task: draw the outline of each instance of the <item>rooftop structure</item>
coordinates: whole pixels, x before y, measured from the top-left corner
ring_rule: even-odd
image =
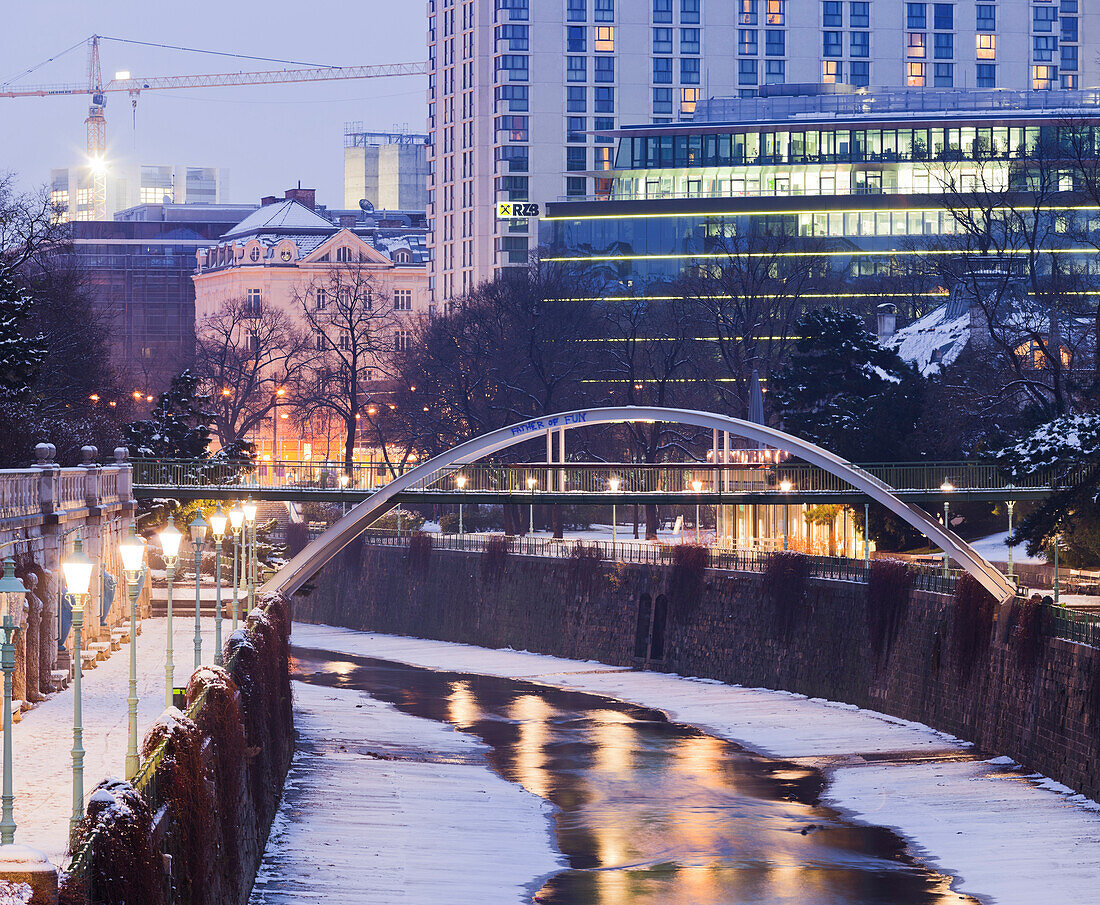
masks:
[[[353,209],[363,200],[375,208],[402,210],[426,210],[428,201],[427,188],[428,175],[427,152],[428,135],[415,133],[364,131],[362,123],[345,123],[344,146],[344,206]]]

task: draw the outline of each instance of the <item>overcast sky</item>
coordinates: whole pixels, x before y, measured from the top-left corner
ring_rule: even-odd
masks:
[[[344,122],[361,120],[367,129],[388,130],[396,124],[424,132],[426,111],[424,76],[310,84],[146,92],[139,97],[135,129],[128,95],[107,95],[108,159],[137,159],[142,163],[229,167],[229,201],[252,201],[297,184],[318,189],[318,201],[335,207],[342,204]],[[426,4],[421,0],[270,0],[260,3],[199,0],[172,2],[38,0],[6,4],[0,38],[0,83],[96,33],[128,39],[329,65],[363,65],[425,60]],[[51,167],[82,163],[87,96],[0,99],[0,171],[14,171],[25,188],[45,184]],[[104,42],[101,51],[105,81],[123,69],[135,77],[277,69],[284,65]],[[24,84],[86,83],[86,48],[82,46],[19,81]]]

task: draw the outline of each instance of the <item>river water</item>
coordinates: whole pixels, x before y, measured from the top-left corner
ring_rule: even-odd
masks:
[[[295,679],[315,684],[360,690],[411,715],[446,723],[487,743],[487,761],[501,776],[556,805],[556,840],[570,865],[536,892],[534,901],[559,905],[876,905],[954,905],[976,901],[951,891],[949,878],[921,866],[906,853],[903,841],[888,829],[856,825],[818,802],[825,780],[817,769],[753,755],[730,743],[669,721],[659,712],[596,696],[507,679],[427,670],[384,661],[340,655],[340,669],[334,669],[327,651],[294,649]]]

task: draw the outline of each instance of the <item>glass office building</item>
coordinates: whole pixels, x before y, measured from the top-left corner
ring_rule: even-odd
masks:
[[[674,279],[688,268],[748,250],[756,237],[784,237],[783,256],[818,255],[840,276],[889,276],[931,248],[951,246],[950,236],[961,232],[957,211],[968,195],[1035,200],[1038,186],[1052,219],[1075,216],[1090,208],[1074,173],[1074,160],[1095,158],[1100,144],[1100,91],[960,91],[928,93],[905,91],[813,94],[701,101],[692,123],[627,127],[615,131],[616,149],[604,195],[550,204],[540,236],[552,259],[600,268],[612,281],[642,285]],[[1068,243],[1070,230],[1054,229],[1050,241]]]

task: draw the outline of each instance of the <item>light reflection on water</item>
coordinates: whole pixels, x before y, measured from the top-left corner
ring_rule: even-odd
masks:
[[[449,723],[491,745],[488,760],[501,775],[558,806],[556,838],[571,867],[544,883],[533,901],[558,905],[877,905],[957,905],[974,901],[951,891],[948,878],[921,868],[906,857],[901,840],[884,828],[853,826],[816,802],[824,784],[820,773],[798,765],[756,757],[720,739],[668,722],[657,712],[591,695],[558,690],[512,680],[427,671],[381,661],[349,657],[333,663],[324,652],[295,650],[297,679],[362,690],[411,714]]]

